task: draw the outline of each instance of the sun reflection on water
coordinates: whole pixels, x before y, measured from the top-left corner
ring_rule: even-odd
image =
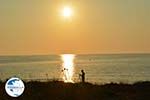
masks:
[[[73,54],[63,54],[62,53],[61,58],[63,62],[62,64],[63,70],[62,69],[63,74],[62,79],[63,77],[64,82],[73,82],[72,77],[73,77],[74,69],[74,61],[75,55]]]

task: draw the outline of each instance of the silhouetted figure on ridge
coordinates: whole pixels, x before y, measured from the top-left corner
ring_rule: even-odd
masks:
[[[84,70],[81,70],[81,74],[79,74],[79,77],[81,77],[83,84],[85,81],[85,74]]]

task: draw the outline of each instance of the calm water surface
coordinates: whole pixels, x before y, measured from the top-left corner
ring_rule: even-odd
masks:
[[[99,83],[117,82],[121,82],[130,83],[140,81],[150,81],[150,54],[104,54],[102,55],[98,54],[94,54],[92,55],[75,55],[74,61],[74,69],[73,80],[75,81],[79,81],[79,74],[81,69],[84,69],[86,74],[86,81],[90,82]],[[42,55],[38,56],[0,56],[0,79],[4,80],[10,77],[15,76],[19,77],[23,79],[35,80],[38,79],[53,79],[55,78],[62,79],[62,71],[63,67],[62,66],[63,62],[60,55]]]

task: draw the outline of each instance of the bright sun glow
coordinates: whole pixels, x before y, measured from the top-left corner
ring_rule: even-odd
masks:
[[[63,67],[63,78],[64,82],[73,82],[72,77],[73,77],[74,67],[74,61],[73,63],[75,55],[71,54],[64,54],[62,55],[61,55],[63,63],[62,65]]]
[[[64,7],[63,10],[63,16],[67,18],[72,16],[72,9],[69,7]]]

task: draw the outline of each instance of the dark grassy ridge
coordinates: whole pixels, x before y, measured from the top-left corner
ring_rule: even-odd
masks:
[[[132,84],[119,84],[113,83],[102,85],[95,85],[88,83],[65,83],[58,81],[55,81],[51,82],[26,82],[25,85],[25,89],[24,94],[17,98],[13,98],[7,95],[5,91],[5,83],[1,82],[0,85],[0,100],[150,100],[150,82],[140,82],[130,85]]]

